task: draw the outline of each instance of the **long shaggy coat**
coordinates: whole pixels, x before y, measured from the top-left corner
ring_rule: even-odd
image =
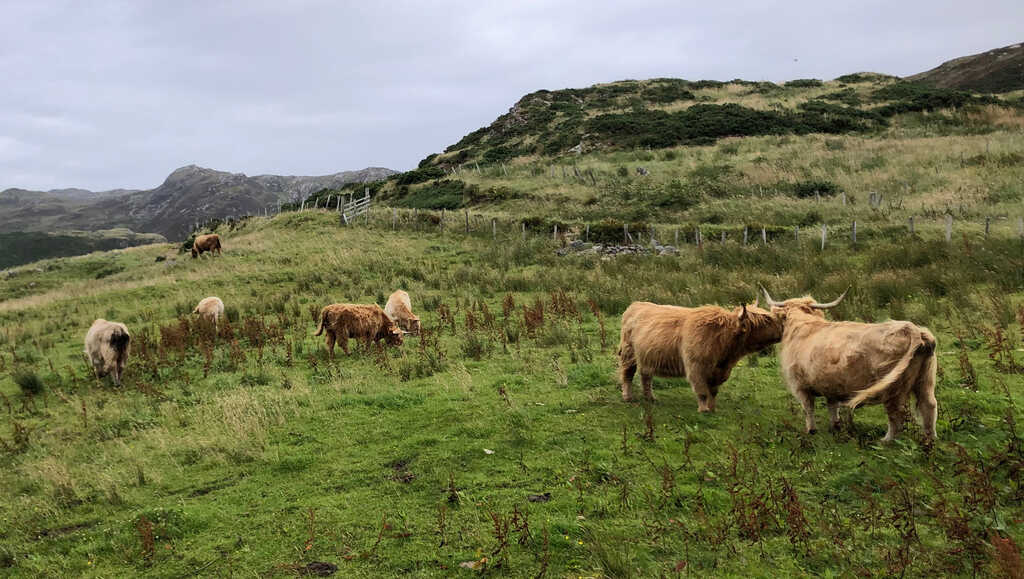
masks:
[[[934,438],[937,413],[937,402],[934,394],[937,368],[935,337],[929,330],[906,321],[890,321],[882,323],[835,322],[827,321],[821,311],[811,307],[813,297],[789,299],[773,309],[784,325],[780,356],[781,372],[790,391],[804,407],[807,432],[814,432],[814,398],[820,396],[827,400],[833,429],[839,426],[838,408],[842,403],[852,408],[862,404],[884,404],[890,424],[884,440],[892,440],[901,430],[904,420],[904,408],[910,394],[914,395],[926,438]]]
[[[412,313],[410,297],[408,293],[403,290],[397,290],[391,294],[384,308],[385,313],[398,324],[400,328],[410,333],[417,335],[420,333],[420,318]]]
[[[108,321],[103,319],[96,319],[88,331],[85,338],[85,353],[91,363],[98,378],[110,375],[114,383],[120,386],[120,380],[130,349],[130,335],[125,325],[121,323]]]
[[[691,308],[634,301],[623,314],[620,344],[618,349],[620,378],[623,400],[632,400],[631,388],[634,375],[639,371],[646,399],[653,400],[652,377],[686,377],[697,398],[699,411],[714,411],[719,386],[727,380],[733,368],[742,357],[778,342],[781,337],[781,325],[770,313],[753,305],[736,308],[731,311],[712,305]]]
[[[219,236],[216,233],[197,236],[194,241],[191,251],[192,258],[197,258],[204,252],[209,252],[213,254],[221,255],[221,244]]]
[[[339,342],[344,352],[349,355],[348,342],[350,337],[362,340],[367,343],[383,340],[390,345],[401,345],[403,341],[403,332],[391,318],[377,304],[332,304],[321,309],[317,330],[314,335],[318,336],[326,332],[326,344],[333,358],[335,341]]]
[[[224,314],[225,309],[223,302],[219,297],[211,296],[201,300],[193,311],[194,314],[199,314],[200,317],[213,324],[215,328],[219,328],[219,320]]]

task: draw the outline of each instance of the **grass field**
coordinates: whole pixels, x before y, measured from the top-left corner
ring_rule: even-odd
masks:
[[[674,257],[557,257],[548,238],[405,229],[392,233],[388,214],[366,227],[338,228],[336,214],[314,211],[247,220],[224,235],[223,258],[192,260],[171,244],[39,262],[0,285],[0,572],[15,576],[293,576],[330,562],[343,577],[487,575],[502,576],[1011,576],[1022,571],[1019,545],[1024,544],[1024,448],[1021,441],[1024,311],[1024,246],[1012,235],[964,237],[949,245],[936,238],[875,238],[856,247],[838,243],[831,251],[801,251],[781,241],[762,247],[709,244]],[[925,447],[915,426],[891,445],[879,445],[886,423],[881,407],[858,408],[839,433],[827,433],[822,410],[817,435],[804,435],[802,412],[781,381],[774,352],[743,360],[721,391],[716,414],[701,414],[685,380],[655,380],[655,404],[622,403],[614,376],[619,317],[631,300],[733,306],[753,299],[758,282],[778,297],[809,293],[826,300],[853,284],[850,297],[830,314],[838,320],[908,319],[931,328],[939,340],[938,443]],[[383,302],[398,287],[408,290],[427,331],[393,350],[361,349],[329,361],[312,316],[329,302]],[[134,335],[123,388],[93,379],[81,354],[83,334],[97,316],[126,323]],[[188,316],[197,301],[210,294],[225,300],[230,324],[217,335]]]

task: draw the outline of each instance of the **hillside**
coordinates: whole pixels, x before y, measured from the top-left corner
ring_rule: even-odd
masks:
[[[74,256],[99,251],[156,243],[166,243],[166,238],[157,234],[138,234],[126,229],[115,229],[90,232],[83,231],[57,232],[30,232],[0,233],[0,247],[4,248],[0,256],[0,269],[49,258]],[[10,272],[0,272],[0,275],[11,275]]]
[[[124,190],[96,193],[78,189],[43,192],[10,189],[0,192],[0,232],[31,231],[54,231],[74,229],[93,230],[121,227],[143,232],[157,233],[169,239],[183,239],[195,222],[261,212],[268,207],[304,197],[317,190],[382,179],[396,172],[388,169],[370,168],[321,176],[286,176],[270,175],[248,176],[189,165],[173,171],[159,187],[140,191]]]
[[[907,77],[907,80],[944,88],[949,88],[979,92],[1002,93],[1024,89],[1024,42],[987,51],[982,53],[958,58],[945,62],[933,69]]]
[[[417,169],[368,185],[375,196],[386,204],[409,208],[459,210],[517,218],[533,227],[583,227],[607,220],[607,228],[621,230],[623,223],[676,225],[691,230],[698,225],[782,229],[826,225],[849,228],[854,220],[893,228],[911,219],[937,221],[947,214],[980,225],[987,217],[1002,227],[1014,228],[1024,199],[1024,107],[1019,99],[931,87],[877,74],[861,73],[826,81],[802,78],[784,84],[653,79],[529,94],[488,126],[469,134],[443,152],[426,156]]]
[[[463,235],[458,222],[440,230],[423,212],[402,211],[395,230],[390,209],[355,227],[341,228],[334,212],[306,210],[222,227],[224,256],[193,260],[164,244],[41,262],[0,283],[0,556],[1,572],[12,576],[291,576],[334,567],[342,577],[473,575],[464,562],[495,576],[668,576],[685,571],[698,576],[1009,576],[1023,543],[1021,353],[1024,290],[1019,240],[1003,236],[985,241],[976,232],[948,245],[930,229],[918,238],[867,237],[858,246],[836,241],[826,253],[785,236],[744,248],[736,241],[684,247],[679,256],[559,256],[547,231],[522,239],[516,222]],[[830,434],[820,411],[817,434],[804,434],[802,412],[782,383],[775,351],[750,357],[736,368],[719,394],[717,412],[702,415],[685,380],[654,379],[655,403],[623,403],[614,370],[620,315],[631,300],[733,306],[752,300],[760,282],[779,297],[806,294],[829,300],[852,283],[851,296],[828,316],[848,320],[910,319],[931,328],[939,340],[938,443],[924,446],[914,423],[893,445],[878,444],[887,424],[879,405],[844,413],[840,430]],[[395,288],[407,289],[428,333],[388,350],[355,346],[352,355],[329,359],[312,317],[329,302],[382,303]],[[133,333],[132,351],[122,389],[94,379],[81,357],[83,335],[95,317],[124,321]],[[228,320],[216,334],[188,314],[208,294],[225,299]]]

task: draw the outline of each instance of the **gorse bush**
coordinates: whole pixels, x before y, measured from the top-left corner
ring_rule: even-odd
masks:
[[[22,371],[14,374],[13,379],[19,387],[23,394],[29,397],[33,397],[40,394],[44,391],[44,384],[40,377],[35,372],[29,371]]]

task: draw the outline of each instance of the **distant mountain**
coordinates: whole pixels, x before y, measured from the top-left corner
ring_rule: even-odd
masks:
[[[170,239],[181,239],[187,235],[193,223],[211,218],[254,214],[280,202],[295,201],[323,188],[338,188],[347,184],[374,181],[388,177],[397,172],[386,168],[369,168],[320,176],[292,176],[262,175],[251,177],[241,173],[231,173],[189,165],[172,172],[159,187],[148,190],[118,190],[95,192],[82,189],[63,189],[44,192],[19,189],[8,189],[0,192],[0,233],[22,231],[96,230],[122,227],[141,232],[158,233]]]
[[[952,88],[977,92],[1000,93],[1024,89],[1024,42],[969,56],[957,58],[946,62],[933,69],[905,78],[909,80],[944,88]]]

